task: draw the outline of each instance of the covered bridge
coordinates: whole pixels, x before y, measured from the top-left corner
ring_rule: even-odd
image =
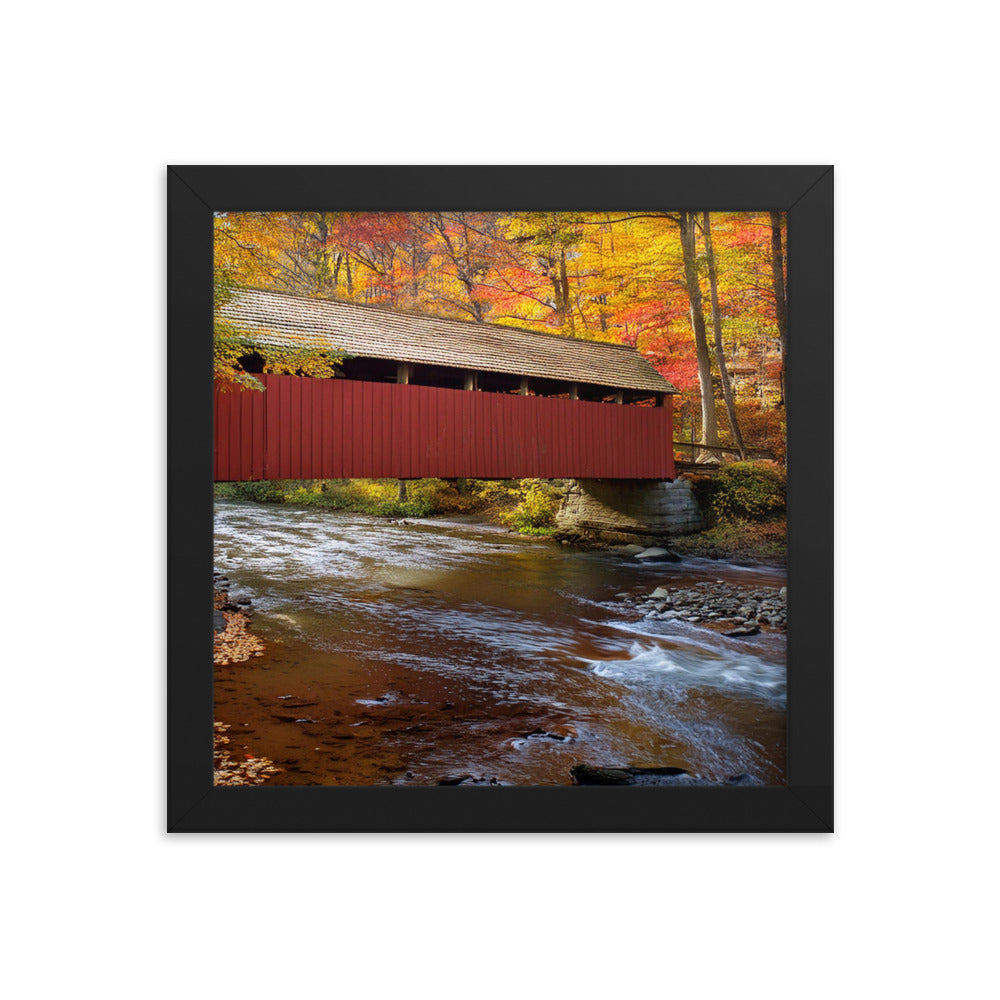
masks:
[[[460,321],[258,290],[239,290],[220,310],[253,344],[343,351],[349,355],[337,377],[324,379],[259,373],[266,391],[215,391],[215,481],[372,477],[574,478],[673,479],[672,386],[635,349],[511,327]],[[251,353],[242,360],[246,370],[261,372],[263,359]]]

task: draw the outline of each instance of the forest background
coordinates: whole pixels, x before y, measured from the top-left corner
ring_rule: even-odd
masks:
[[[674,439],[733,447],[742,458],[749,448],[767,449],[780,463],[785,459],[784,361],[788,343],[786,295],[786,226],[783,212],[717,213],[683,211],[638,213],[472,212],[362,213],[311,212],[221,213],[215,219],[216,306],[223,304],[236,286],[247,286],[461,319],[507,325],[633,346],[681,391],[675,402]],[[216,320],[216,381],[224,385],[250,385],[238,361],[248,348],[241,331]],[[274,351],[265,358],[266,370],[325,373],[326,359],[305,359]]]

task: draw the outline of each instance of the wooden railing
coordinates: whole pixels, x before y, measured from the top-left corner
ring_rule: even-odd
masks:
[[[673,440],[675,450],[689,451],[691,456],[690,461],[695,463],[698,452],[707,452],[719,454],[720,458],[724,455],[731,455],[740,458],[740,450],[732,446],[711,446],[699,443],[693,440],[687,441]],[[750,448],[744,448],[744,454],[749,459],[774,460],[774,452],[768,449]]]

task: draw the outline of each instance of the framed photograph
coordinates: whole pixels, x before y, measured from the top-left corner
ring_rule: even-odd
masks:
[[[828,166],[678,167],[233,167],[168,167],[168,829],[173,832],[398,831],[518,832],[833,831],[833,168]]]

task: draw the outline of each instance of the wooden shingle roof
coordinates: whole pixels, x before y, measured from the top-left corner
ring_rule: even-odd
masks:
[[[629,346],[581,340],[513,327],[468,322],[251,289],[239,289],[220,310],[222,316],[240,328],[250,341],[265,345],[341,349],[350,355],[593,384],[623,389],[671,393],[678,391],[645,358]]]

